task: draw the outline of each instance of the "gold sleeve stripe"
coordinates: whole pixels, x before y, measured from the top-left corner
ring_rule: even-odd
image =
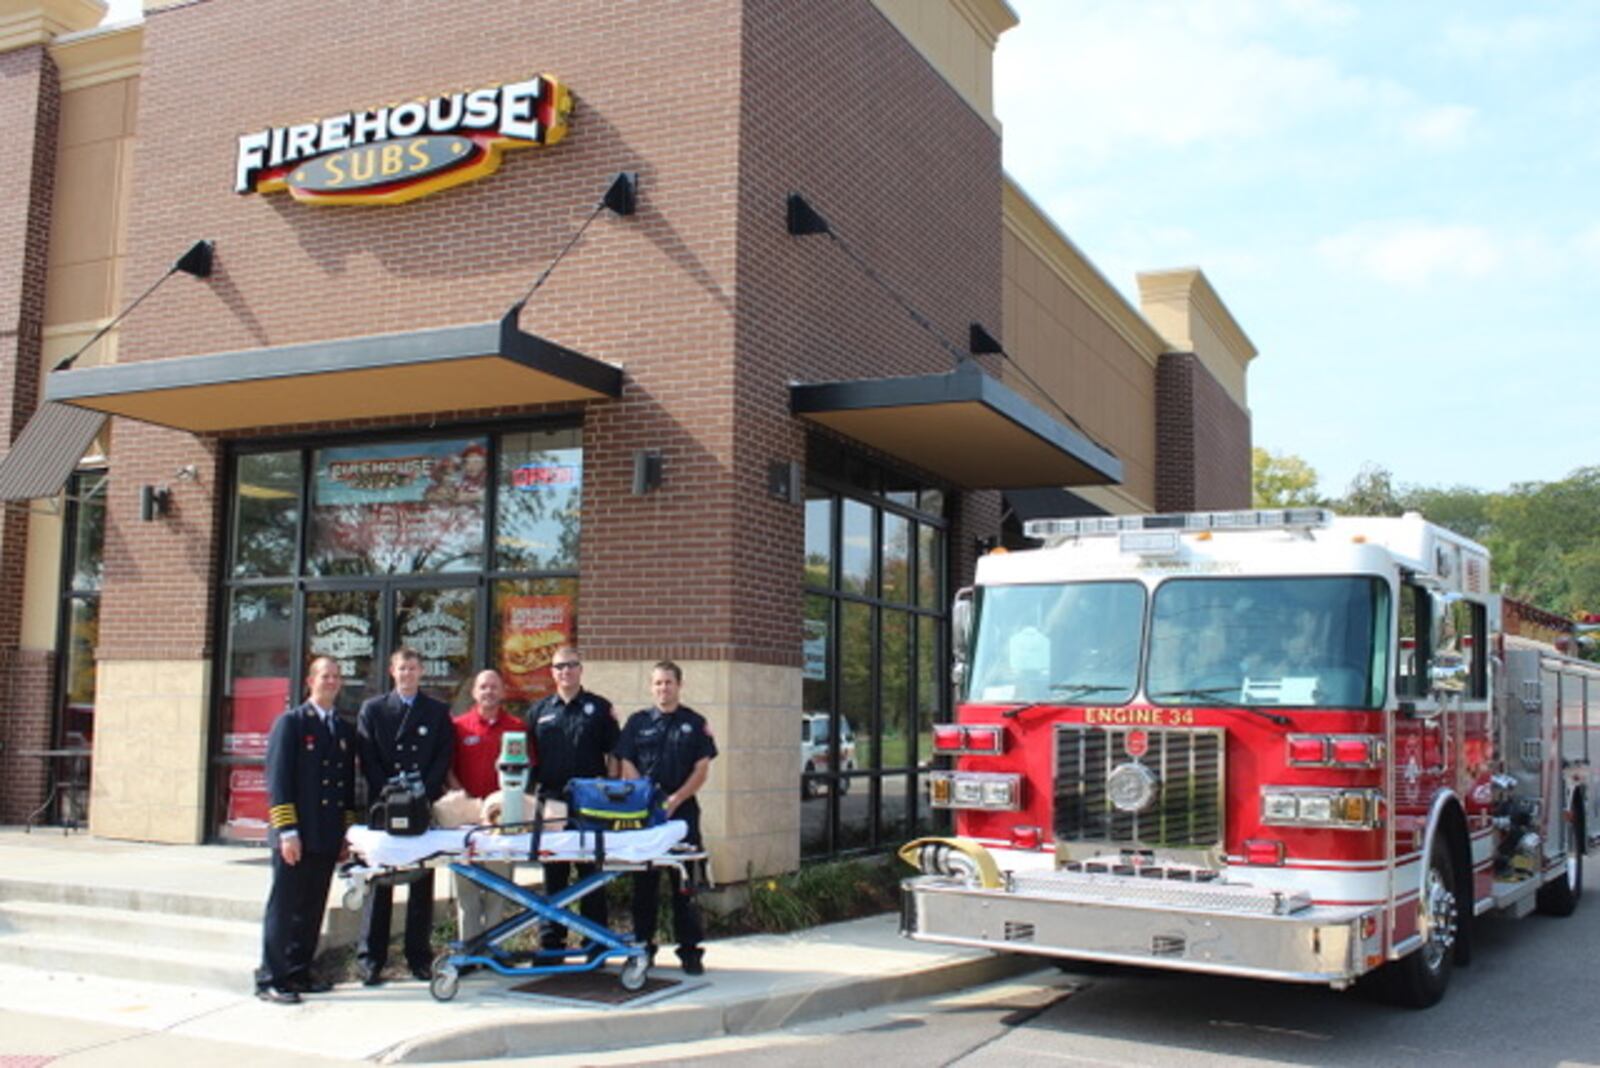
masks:
[[[344,822],[346,827],[354,826],[359,822],[360,816],[358,812],[354,810],[346,810],[344,813]]]
[[[297,824],[298,820],[296,807],[292,804],[286,804],[273,807],[269,812],[269,821],[272,827],[280,829]]]

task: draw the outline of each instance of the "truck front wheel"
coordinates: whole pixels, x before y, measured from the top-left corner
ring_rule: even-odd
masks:
[[[1423,940],[1421,945],[1407,956],[1386,966],[1382,977],[1384,998],[1394,1004],[1414,1008],[1429,1008],[1442,998],[1448,986],[1454,965],[1456,944],[1460,936],[1461,912],[1456,893],[1457,881],[1454,862],[1444,835],[1440,833],[1433,842],[1420,896],[1418,921]]]

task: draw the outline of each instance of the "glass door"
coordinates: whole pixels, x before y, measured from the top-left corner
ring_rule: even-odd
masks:
[[[306,662],[325,655],[338,661],[344,682],[338,701],[338,712],[352,723],[362,701],[387,689],[387,679],[383,653],[388,643],[384,641],[383,587],[375,585],[355,588],[308,589],[305,594],[303,641]]]
[[[392,594],[395,646],[403,645],[418,650],[423,662],[422,690],[450,705],[453,714],[461,714],[472,704],[472,684],[481,663],[477,638],[478,588],[464,587],[425,588],[397,587]],[[385,663],[383,687],[389,685]]]

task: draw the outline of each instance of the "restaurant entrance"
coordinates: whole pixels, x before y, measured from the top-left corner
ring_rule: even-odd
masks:
[[[577,638],[577,578],[583,459],[580,427],[492,427],[402,438],[392,436],[240,449],[229,459],[232,488],[222,662],[213,757],[214,833],[227,840],[259,840],[265,833],[264,756],[271,722],[301,697],[305,669],[313,657],[333,656],[345,677],[338,712],[353,721],[361,702],[388,689],[387,656],[404,645],[423,657],[423,689],[462,713],[471,703],[471,684],[478,670],[493,666],[505,677],[508,706],[518,713],[553,687],[548,662],[558,644]]]

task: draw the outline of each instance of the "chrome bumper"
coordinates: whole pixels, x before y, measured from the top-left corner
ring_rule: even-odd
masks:
[[[1362,938],[1362,917],[1382,918],[1376,907],[1317,907],[1302,895],[1287,895],[1238,886],[1152,886],[1148,881],[1059,871],[1007,878],[1005,887],[977,889],[958,879],[933,874],[903,880],[901,932],[910,939],[1029,954],[1279,980],[1344,986],[1382,960],[1382,922],[1369,923],[1372,935]]]

